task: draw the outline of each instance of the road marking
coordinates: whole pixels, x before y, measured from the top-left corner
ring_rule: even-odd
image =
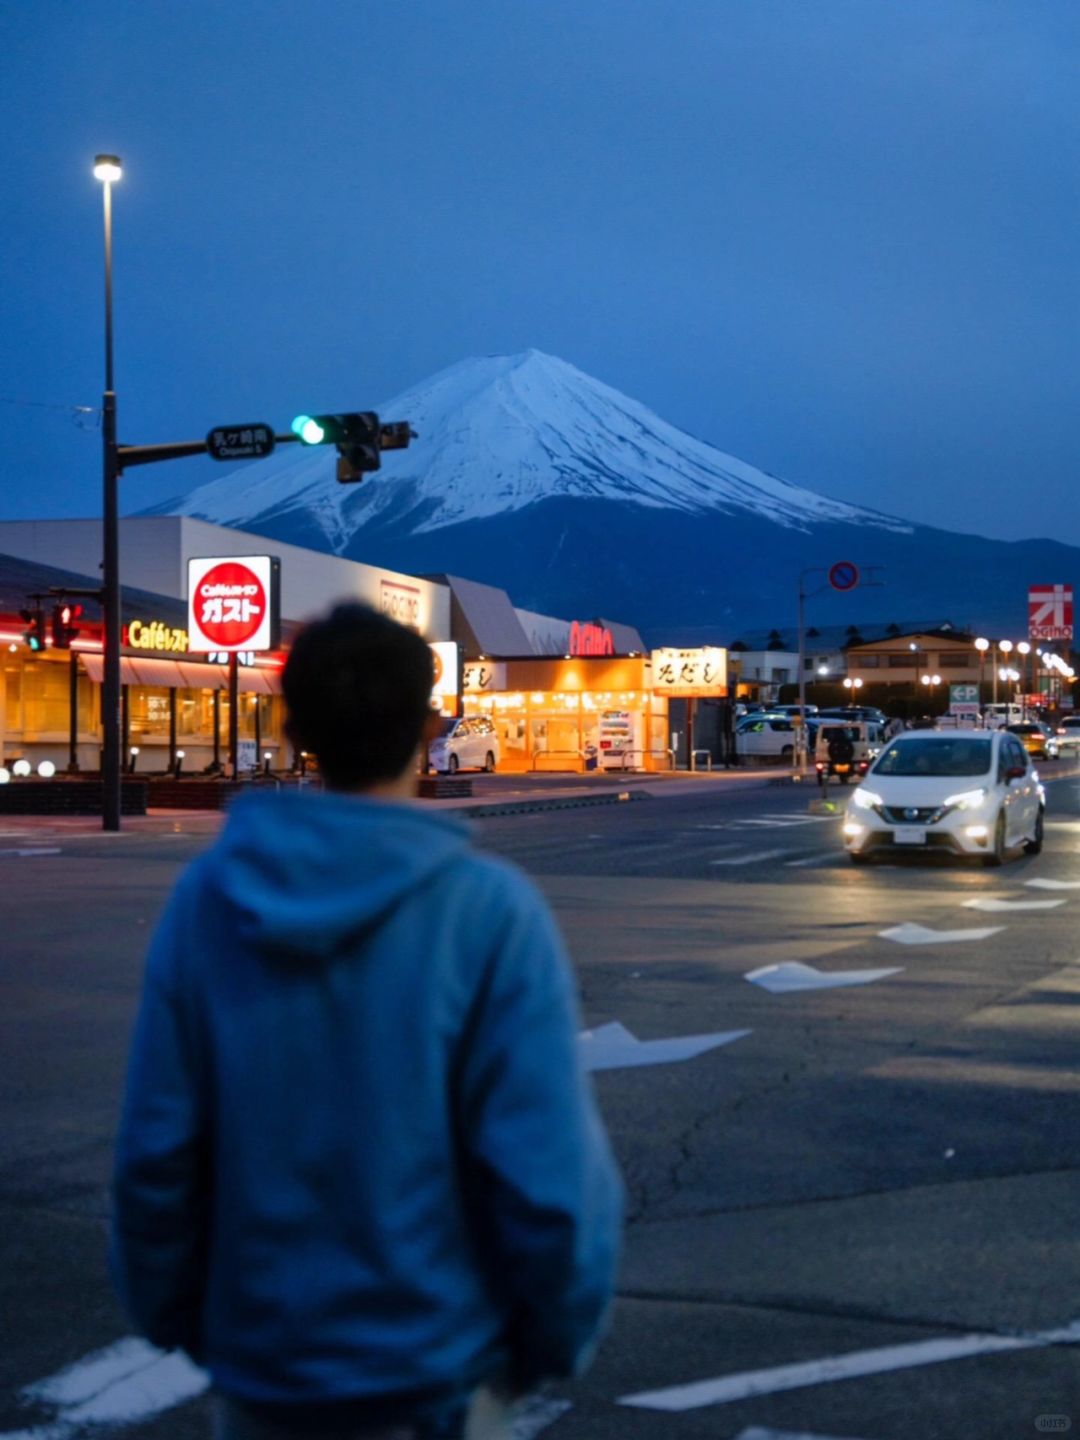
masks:
[[[617,1403],[630,1406],[673,1412],[738,1401],[826,1383],[942,1363],[978,1355],[1044,1347],[1061,1343],[1080,1344],[1080,1321],[1064,1329],[1027,1336],[1007,1336],[992,1334],[973,1334],[871,1349],[812,1361],[731,1375],[623,1397]]]
[[[750,1034],[750,1029],[701,1035],[641,1041],[618,1022],[612,1022],[593,1030],[587,1030],[578,1034],[578,1050],[585,1068],[591,1071],[669,1063],[690,1059]]]
[[[210,1386],[209,1376],[179,1351],[165,1353],[141,1339],[130,1336],[102,1350],[91,1353],[64,1370],[24,1388],[23,1399],[57,1409],[56,1419],[47,1425],[1,1435],[0,1440],[66,1440],[89,1427],[129,1425],[144,1421],[202,1394]]]
[[[963,902],[963,907],[990,913],[1052,909],[1068,903],[1064,898],[1052,899],[1000,899],[988,897],[977,897]]]
[[[32,848],[8,848],[0,849],[0,856],[7,856],[32,857],[48,855],[57,855],[62,853],[61,847],[36,847]]]
[[[760,986],[771,993],[784,993],[868,984],[902,971],[903,967],[847,971],[825,972],[800,962],[787,962],[762,967],[746,974],[745,979]]]
[[[1037,879],[1026,880],[1024,884],[1029,887],[1050,890],[1073,890],[1080,889],[1080,881],[1064,881],[1052,879]]]
[[[797,868],[833,862],[838,858],[837,853],[830,850],[824,853],[785,862],[785,868]]]
[[[949,943],[986,939],[1000,932],[1004,927],[999,926],[946,931],[939,931],[914,923],[909,922],[878,932],[879,937],[906,945]]]
[[[709,862],[712,866],[742,866],[769,860],[790,853],[785,850],[769,850],[771,851],[758,852],[731,858],[715,859]]]
[[[53,1421],[28,1429],[1,1434],[0,1440],[73,1440],[81,1433],[101,1427],[122,1427],[145,1421],[203,1394],[210,1385],[209,1374],[195,1366],[181,1351],[164,1352],[137,1337],[127,1337],[104,1349],[90,1353],[70,1367],[25,1388],[20,1395],[26,1401],[54,1408],[58,1413]],[[570,1402],[533,1393],[521,1402],[510,1431],[514,1440],[532,1440],[571,1408]]]
[[[830,1437],[808,1432],[799,1432],[781,1431],[754,1426],[740,1432],[734,1440],[844,1440],[844,1437]],[[846,1440],[854,1440],[854,1437],[846,1437]]]

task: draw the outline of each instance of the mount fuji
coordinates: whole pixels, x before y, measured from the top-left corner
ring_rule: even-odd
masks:
[[[799,574],[846,558],[878,577],[878,585],[841,596],[824,591],[812,604],[812,623],[901,619],[916,612],[1006,630],[1020,622],[1028,583],[1072,578],[1080,552],[1048,541],[1005,543],[913,525],[892,515],[827,498],[754,467],[672,426],[645,406],[555,357],[531,349],[519,355],[466,359],[377,407],[383,420],[407,420],[418,435],[407,451],[385,453],[382,468],[359,485],[338,485],[333,447],[289,447],[146,512],[186,515],[410,573],[456,573],[503,587],[524,608],[583,618],[600,615],[635,624],[652,644],[733,640],[741,628],[792,624]]]

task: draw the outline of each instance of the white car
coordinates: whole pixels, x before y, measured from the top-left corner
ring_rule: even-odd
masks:
[[[948,732],[918,731],[896,737],[878,757],[848,804],[843,829],[846,850],[853,863],[864,863],[877,854],[944,852],[981,857],[986,865],[1001,865],[1008,850],[1020,844],[1028,855],[1041,852],[1046,794],[1020,740],[1005,730]]]
[[[1056,738],[1059,751],[1063,752],[1067,749],[1073,749],[1080,748],[1080,716],[1068,716],[1060,720],[1056,728]]]
[[[777,714],[749,714],[738,722],[735,733],[736,751],[741,756],[790,760],[794,755],[797,736],[795,725],[790,717]]]
[[[490,772],[496,769],[501,754],[493,720],[485,716],[454,718],[443,720],[443,732],[429,743],[429,763],[437,772],[454,774],[461,768],[475,768]]]

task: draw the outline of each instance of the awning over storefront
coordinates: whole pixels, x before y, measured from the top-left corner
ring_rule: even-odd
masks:
[[[176,689],[224,689],[228,687],[228,669],[224,666],[194,662],[121,656],[121,684]],[[280,671],[241,666],[238,673],[238,689],[244,693],[277,694],[281,692]],[[101,654],[83,653],[79,656],[93,683],[102,684],[104,660]]]

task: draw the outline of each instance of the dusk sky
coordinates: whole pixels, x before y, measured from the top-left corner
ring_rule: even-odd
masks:
[[[1076,382],[1080,369],[1078,142],[1080,7],[1068,0],[256,0],[39,0],[25,7],[8,3],[0,76],[5,152],[0,400],[8,444],[2,517],[99,515],[101,447],[96,418],[103,382],[102,217],[94,153],[119,153],[126,173],[114,192],[116,373],[122,442],[199,439],[215,424],[264,420],[283,430],[297,411],[370,408],[460,358],[536,347],[562,357],[730,453],[801,485],[924,523],[1004,538],[1046,534],[1080,545]],[[122,508],[132,511],[226,473],[207,459],[133,469],[122,481]]]

